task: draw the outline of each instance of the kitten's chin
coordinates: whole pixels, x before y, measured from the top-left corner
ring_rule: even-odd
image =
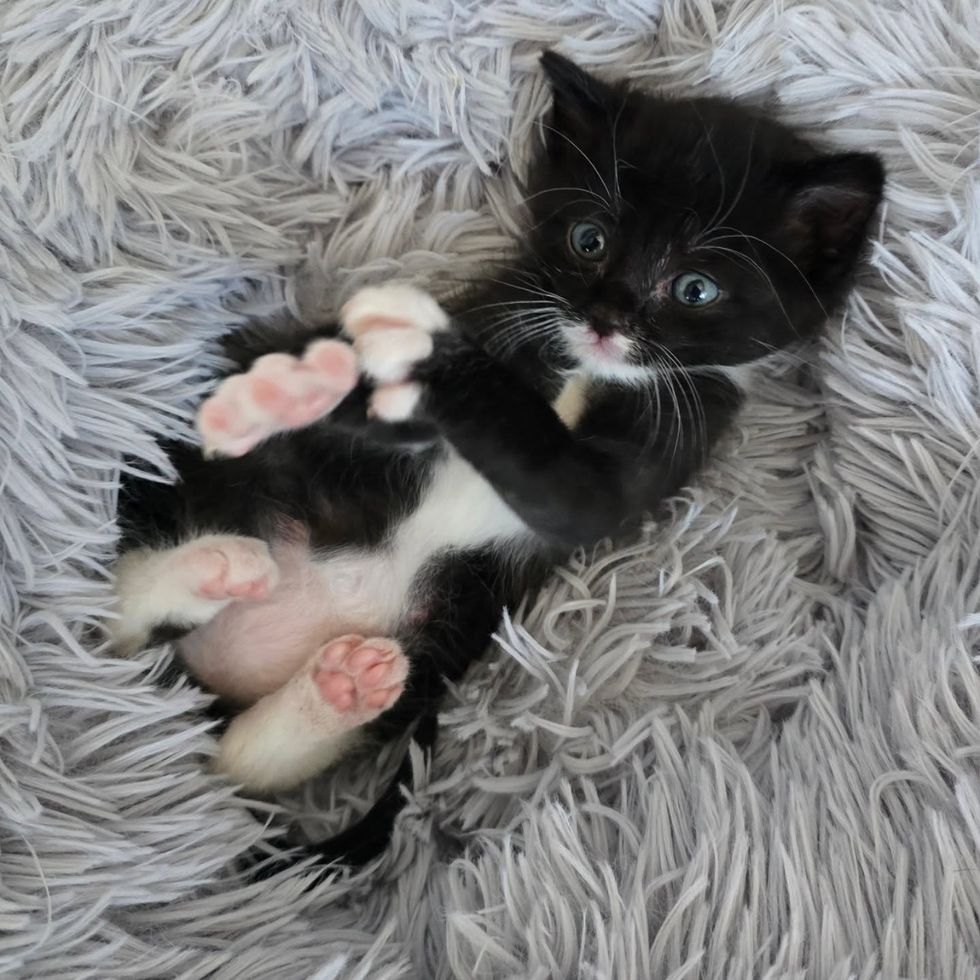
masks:
[[[638,384],[652,380],[656,373],[655,367],[633,364],[629,359],[634,347],[633,341],[621,334],[601,336],[584,324],[569,324],[566,328],[565,335],[568,346],[582,373],[600,379],[628,384]]]

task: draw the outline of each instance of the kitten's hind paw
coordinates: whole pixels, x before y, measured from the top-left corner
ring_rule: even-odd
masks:
[[[408,672],[408,663],[397,641],[385,638],[365,639],[359,636],[345,636],[329,642],[321,649],[314,671],[314,682],[323,700],[348,721],[351,727],[364,724],[392,706],[401,695]]]
[[[301,358],[275,353],[258,358],[248,372],[227,378],[201,406],[197,422],[205,455],[241,456],[274,434],[304,427],[329,413],[356,386],[357,374],[354,352],[348,344],[335,340],[320,340],[311,344]]]

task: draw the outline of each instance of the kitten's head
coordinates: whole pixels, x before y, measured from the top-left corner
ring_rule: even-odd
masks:
[[[752,361],[814,334],[846,294],[865,241],[869,222],[881,197],[884,175],[878,158],[864,153],[822,155],[778,123],[723,99],[670,100],[599,80],[550,51],[541,59],[554,91],[554,105],[545,127],[546,142],[531,170],[529,205],[533,219],[525,260],[542,295],[552,293],[567,354],[591,374],[629,381],[651,376],[658,366],[733,365]]]

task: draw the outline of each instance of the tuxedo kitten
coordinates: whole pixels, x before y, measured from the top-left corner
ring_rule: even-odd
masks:
[[[237,366],[199,410],[202,451],[180,443],[167,447],[180,476],[175,486],[129,480],[121,494],[117,645],[136,651],[161,633],[180,634],[178,651],[191,672],[232,709],[216,768],[254,793],[288,788],[332,766],[362,737],[390,738],[412,726],[420,743],[432,744],[439,697],[486,649],[505,606],[514,606],[576,547],[627,533],[692,478],[739,408],[746,366],[814,335],[846,296],[883,186],[878,158],[864,153],[824,154],[765,115],[718,98],[672,99],[599,80],[556,53],[541,58],[555,98],[530,175],[527,230],[518,255],[445,309],[414,287],[391,284],[361,291],[343,309],[340,324],[319,330],[251,328],[228,338],[224,347]],[[368,816],[320,851],[358,863],[383,849],[400,802],[398,782],[408,776],[407,763]]]

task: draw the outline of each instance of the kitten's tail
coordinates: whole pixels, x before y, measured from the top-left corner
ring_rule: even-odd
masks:
[[[313,858],[312,866],[306,870],[315,874],[308,886],[313,887],[334,866],[360,867],[370,862],[385,851],[391,839],[395,821],[405,802],[402,786],[411,782],[412,774],[411,754],[407,749],[396,772],[379,798],[362,818],[335,836],[317,844],[308,844],[291,850],[288,857],[274,860],[256,855],[250,874],[258,880],[264,880],[284,872],[306,859]],[[412,739],[426,752],[434,746],[438,731],[438,707],[434,704],[424,709],[418,719]]]
[[[380,855],[388,847],[396,818],[406,802],[401,786],[411,783],[412,771],[411,755],[407,750],[395,774],[382,794],[367,813],[358,821],[337,835],[323,842],[308,847],[308,853],[316,855],[322,864],[336,863],[358,868]],[[413,733],[413,740],[423,751],[434,747],[438,730],[438,712],[434,706],[422,714]]]

